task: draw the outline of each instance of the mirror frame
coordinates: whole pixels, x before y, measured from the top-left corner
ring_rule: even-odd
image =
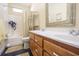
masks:
[[[60,24],[56,23],[58,24],[49,23],[49,21],[48,16],[49,18],[48,11],[49,13],[48,9],[49,5],[48,7],[48,3],[46,3],[46,27],[74,27],[75,25],[76,20],[75,22],[76,16],[76,3],[67,3],[67,9],[68,9],[69,4],[71,8],[71,15],[70,13],[71,17],[68,19],[72,22],[67,23],[63,22],[62,24],[58,23]],[[68,13],[68,12],[67,11],[67,13]]]

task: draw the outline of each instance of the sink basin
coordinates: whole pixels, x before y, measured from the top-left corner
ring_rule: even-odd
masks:
[[[52,31],[44,31],[41,33],[49,35],[71,35],[68,33],[64,32]]]
[[[59,39],[56,40],[59,41],[63,43],[63,42],[72,46],[79,48],[79,37],[74,36],[70,35],[56,35],[54,36]]]
[[[63,42],[70,43],[68,44],[73,45],[74,43],[75,48],[78,44],[79,45],[79,37],[74,36],[70,35],[54,35],[59,38],[61,38],[59,40]],[[79,46],[78,46],[78,47],[79,47]]]
[[[75,36],[69,35],[56,35],[54,36],[59,37],[63,39],[71,41],[71,40],[75,41],[79,41],[79,38]]]

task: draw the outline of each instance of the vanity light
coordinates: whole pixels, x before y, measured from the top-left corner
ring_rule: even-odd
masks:
[[[31,11],[38,11],[41,5],[39,4],[32,4],[31,7]]]
[[[23,13],[23,10],[21,9],[13,8],[13,11],[16,12]]]

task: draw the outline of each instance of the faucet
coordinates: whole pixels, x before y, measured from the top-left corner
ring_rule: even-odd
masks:
[[[75,32],[74,28],[73,30],[70,30],[70,34],[73,34],[71,33]]]
[[[79,30],[74,30],[74,29],[70,31],[70,34],[75,35],[79,35]]]
[[[42,27],[41,31],[45,31],[44,27],[43,29]]]

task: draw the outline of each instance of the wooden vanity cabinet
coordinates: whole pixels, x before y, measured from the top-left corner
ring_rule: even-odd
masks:
[[[32,40],[30,40],[30,48],[32,52],[33,55],[36,56],[42,56],[42,49]]]
[[[29,35],[33,37],[30,37],[30,43],[29,41],[30,45],[29,43],[31,51],[34,56],[42,56],[42,38],[41,37],[37,35],[33,36],[32,32],[31,34]]]
[[[79,55],[79,49],[74,47],[72,47],[66,44],[64,44],[60,42],[58,42],[52,39],[38,35],[34,33],[30,33],[30,43],[29,43],[31,51],[34,57],[35,56],[75,56]]]

